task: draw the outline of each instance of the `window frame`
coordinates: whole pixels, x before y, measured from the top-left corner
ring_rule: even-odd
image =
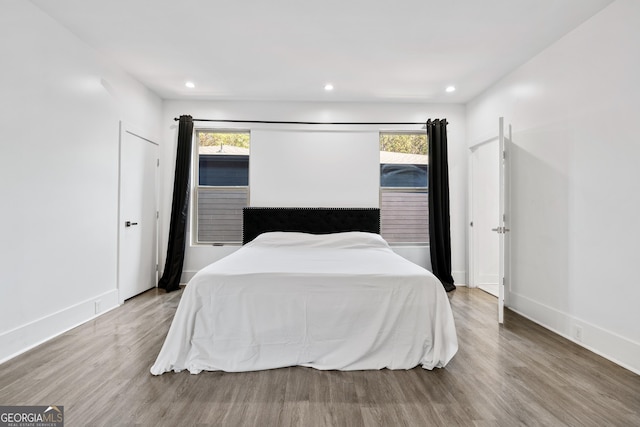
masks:
[[[191,178],[193,183],[192,188],[192,200],[191,204],[192,214],[190,215],[191,225],[191,246],[237,246],[242,245],[242,234],[237,241],[213,241],[211,242],[199,240],[199,207],[200,193],[211,191],[230,191],[246,189],[246,206],[250,206],[250,174],[251,152],[251,133],[250,129],[240,128],[194,128],[193,148],[193,172]],[[220,186],[200,185],[200,168],[199,133],[232,133],[245,134],[249,135],[248,174],[248,182],[246,186]]]
[[[397,186],[383,187],[381,184],[382,177],[380,173],[379,180],[379,206],[381,214],[381,235],[382,233],[382,217],[383,211],[382,207],[383,199],[383,193],[419,193],[426,192],[427,198],[430,190],[429,183],[427,177],[427,186],[419,187],[395,187]],[[427,143],[427,151],[424,155],[428,155],[429,145],[428,136],[426,135],[426,131],[406,130],[400,131],[379,131],[379,150],[381,151],[380,143],[383,135],[425,135]],[[427,241],[409,241],[395,242],[389,241],[390,246],[421,246],[428,247],[430,243],[429,229],[427,228]],[[394,163],[382,163],[380,160],[380,165]],[[428,227],[429,220],[427,215],[427,227]],[[427,162],[427,172],[429,166]],[[428,205],[427,207],[427,214],[428,216]]]

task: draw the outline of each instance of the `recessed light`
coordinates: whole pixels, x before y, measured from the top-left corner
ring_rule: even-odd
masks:
[[[335,88],[334,87],[331,83],[327,83],[326,85],[325,83],[324,90],[327,91],[331,91]]]
[[[445,89],[446,91],[446,92],[450,93],[455,91],[456,90],[455,86],[449,86]]]
[[[189,81],[188,80],[185,84],[186,87],[189,88],[195,88],[195,84],[193,82]]]

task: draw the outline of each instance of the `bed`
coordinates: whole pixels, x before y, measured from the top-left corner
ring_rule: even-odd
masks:
[[[451,308],[442,284],[428,271],[395,254],[379,234],[379,211],[375,209],[291,209],[251,208],[244,211],[245,244],[232,254],[205,267],[192,278],[185,289],[165,341],[151,370],[152,375],[187,370],[194,375],[203,371],[252,371],[294,366],[304,366],[324,370],[410,369],[419,366],[428,369],[444,367],[456,353],[458,344]]]

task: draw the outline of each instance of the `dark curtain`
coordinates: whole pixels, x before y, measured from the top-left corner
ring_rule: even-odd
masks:
[[[186,229],[188,213],[190,188],[189,188],[193,128],[192,116],[184,115],[179,118],[179,124],[174,182],[170,227],[166,260],[163,275],[159,282],[158,286],[169,292],[179,289],[184,259],[186,240]]]
[[[449,191],[448,162],[446,120],[427,120],[428,151],[429,195],[429,223],[430,255],[433,274],[440,280],[447,292],[455,289],[451,265],[450,211]]]

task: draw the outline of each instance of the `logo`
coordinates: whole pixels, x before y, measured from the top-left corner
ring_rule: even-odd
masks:
[[[64,406],[0,406],[0,427],[64,427]]]

